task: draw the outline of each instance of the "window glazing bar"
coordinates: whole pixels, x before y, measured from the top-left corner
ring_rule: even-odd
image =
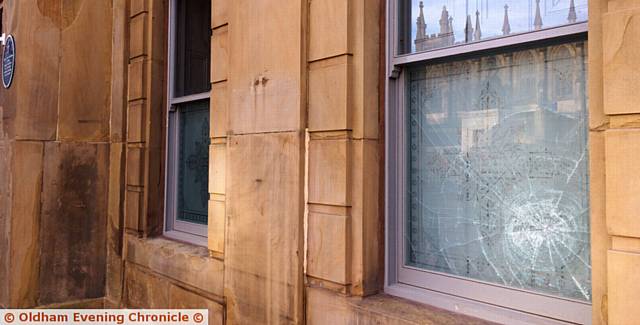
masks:
[[[170,100],[170,104],[173,105],[189,102],[206,99],[210,99],[210,91],[196,94],[173,98]]]

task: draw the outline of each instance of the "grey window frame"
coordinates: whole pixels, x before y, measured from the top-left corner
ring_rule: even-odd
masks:
[[[208,242],[208,225],[203,225],[182,221],[177,219],[177,204],[178,184],[177,180],[178,170],[178,158],[179,133],[178,131],[180,123],[177,105],[206,99],[210,99],[210,91],[178,97],[174,97],[175,55],[176,21],[175,14],[178,0],[170,0],[169,5],[168,23],[167,70],[167,99],[166,140],[167,148],[165,162],[166,160],[165,183],[166,193],[163,235],[167,237],[201,246],[207,246]]]
[[[404,226],[403,218],[407,215],[404,192],[407,175],[405,160],[406,155],[405,112],[404,94],[405,66],[415,63],[427,63],[436,59],[444,59],[458,55],[475,53],[517,45],[559,38],[586,35],[588,28],[588,22],[581,22],[517,34],[422,52],[400,54],[398,43],[399,21],[398,0],[386,0],[386,46],[385,93],[385,144],[386,148],[385,173],[386,226],[385,267],[385,293],[424,303],[448,310],[501,323],[516,324],[564,324],[568,323],[591,324],[592,307],[591,303],[543,294],[447,274],[423,270],[404,265]]]

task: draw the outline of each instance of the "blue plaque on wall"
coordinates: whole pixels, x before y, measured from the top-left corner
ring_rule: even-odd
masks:
[[[15,43],[14,39],[12,35],[8,35],[6,40],[3,52],[2,61],[2,76],[3,84],[4,88],[9,88],[11,85],[13,79],[15,67],[15,61],[16,57],[15,48]]]

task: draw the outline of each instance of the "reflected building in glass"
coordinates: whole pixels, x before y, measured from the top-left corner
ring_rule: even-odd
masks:
[[[417,33],[415,41],[415,46],[417,51],[421,51],[443,47],[452,46],[455,42],[455,36],[453,32],[453,26],[452,22],[453,18],[449,16],[449,12],[447,11],[446,6],[443,6],[440,21],[439,19],[440,30],[438,34],[427,35],[426,28],[427,28],[423,10],[424,6],[422,2],[420,2],[420,13],[417,19]]]
[[[411,16],[416,18],[415,25],[411,27],[412,52],[426,51],[461,44],[502,37],[510,35],[560,26],[586,21],[588,13],[587,8],[587,0],[514,0],[505,0],[498,7],[495,2],[486,0],[472,3],[467,0],[434,0],[420,1],[412,0],[411,5]]]
[[[542,47],[412,68],[408,72],[408,134],[407,153],[409,173],[405,263],[414,267],[559,296],[587,301],[591,300],[588,178],[586,80],[586,41]]]

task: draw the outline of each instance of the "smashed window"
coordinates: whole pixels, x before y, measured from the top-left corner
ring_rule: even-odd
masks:
[[[575,42],[457,61],[409,68],[407,75],[407,160],[408,164],[407,201],[408,216],[405,220],[405,264],[410,267],[449,274],[516,288],[585,301],[591,301],[588,181],[586,70],[586,42]]]

